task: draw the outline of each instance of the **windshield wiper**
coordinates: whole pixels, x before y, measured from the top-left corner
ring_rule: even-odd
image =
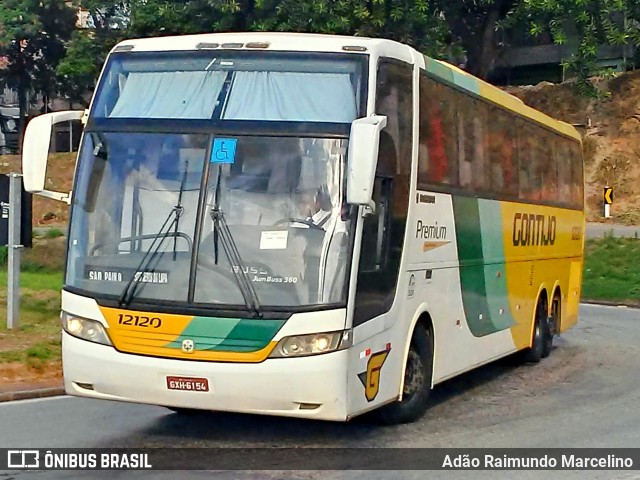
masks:
[[[135,295],[138,288],[146,272],[153,271],[162,255],[158,255],[159,250],[163,242],[171,230],[178,221],[183,212],[183,208],[180,204],[173,207],[162,226],[155,236],[151,245],[136,268],[128,282],[120,297],[119,302],[120,307],[124,308],[128,306]]]
[[[182,210],[183,208],[181,204],[182,200],[183,193],[185,186],[187,177],[188,167],[188,159],[185,159],[184,170],[179,192],[177,204],[175,208]],[[177,242],[179,226],[179,222],[180,214],[176,218],[174,230],[174,238],[173,259],[175,262],[176,258],[177,246]]]
[[[218,262],[218,243],[220,238],[226,255],[231,265],[231,269],[236,279],[236,282],[240,290],[247,308],[254,313],[255,318],[262,318],[263,316],[261,311],[259,298],[250,278],[247,273],[240,255],[239,251],[231,233],[223,213],[219,206],[219,197],[221,174],[221,166],[218,172],[214,197],[214,205],[210,212],[213,223],[214,259],[216,265]]]

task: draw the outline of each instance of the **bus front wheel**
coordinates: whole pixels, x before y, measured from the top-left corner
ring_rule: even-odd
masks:
[[[430,331],[421,325],[417,325],[413,334],[408,354],[405,368],[403,392],[402,400],[383,407],[379,411],[379,417],[385,424],[396,424],[412,422],[423,416],[428,407],[428,398],[431,390],[433,357],[433,339]]]

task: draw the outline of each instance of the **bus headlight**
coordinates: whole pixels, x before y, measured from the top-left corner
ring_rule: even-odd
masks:
[[[314,355],[327,353],[348,348],[351,343],[351,332],[347,330],[345,331],[327,332],[321,333],[291,336],[282,338],[271,353],[269,358],[282,358]]]
[[[75,316],[62,312],[61,317],[62,326],[65,331],[72,336],[92,342],[110,346],[112,345],[107,333],[102,324],[99,322]]]

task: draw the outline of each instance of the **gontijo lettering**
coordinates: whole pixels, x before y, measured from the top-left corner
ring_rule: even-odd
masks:
[[[515,213],[513,223],[513,246],[522,246],[554,245],[556,236],[556,217],[537,214]]]

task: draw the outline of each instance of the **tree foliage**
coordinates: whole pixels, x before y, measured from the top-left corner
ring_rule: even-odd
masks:
[[[576,74],[578,87],[586,94],[596,94],[598,90],[589,82],[589,76],[598,73],[597,59],[598,47],[602,45],[623,45],[630,44],[636,47],[640,46],[640,1],[636,0],[523,0],[505,19],[503,27],[512,27],[519,24],[527,25],[530,35],[536,36],[547,30],[557,45],[571,45],[572,55],[563,63],[566,69]]]
[[[27,91],[33,89],[43,93],[45,106],[49,97],[57,91],[55,68],[65,53],[65,43],[69,40],[75,25],[76,13],[75,9],[62,0],[3,0],[0,4],[0,55],[6,58],[7,68],[0,70],[0,80],[6,85],[17,90],[21,113],[19,130],[21,136],[24,129],[24,118],[27,112]]]

